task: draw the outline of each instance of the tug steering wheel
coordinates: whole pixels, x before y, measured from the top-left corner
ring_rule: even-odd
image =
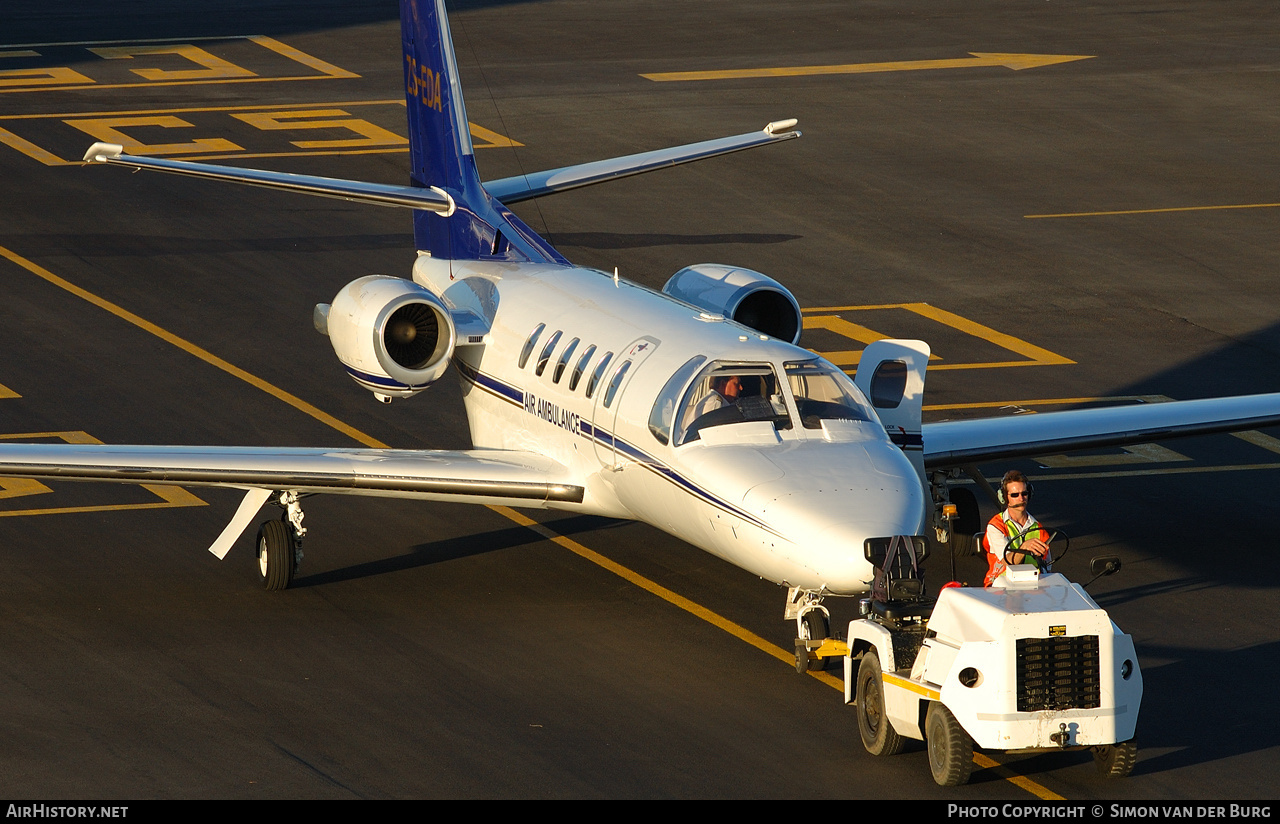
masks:
[[[1054,562],[1065,557],[1069,549],[1070,537],[1064,532],[1060,530],[1051,533],[1046,543],[1050,546],[1049,554],[1042,558],[1024,550],[1007,545],[1003,553],[1003,559],[1006,565],[1014,565],[1015,561],[1011,557],[1011,553],[1026,555],[1031,555],[1037,558],[1037,564],[1041,569],[1046,571],[1051,570]],[[1065,539],[1065,545],[1060,554],[1055,557],[1052,548],[1052,543],[1059,535]],[[1017,540],[1021,536],[1016,536],[1009,541]]]

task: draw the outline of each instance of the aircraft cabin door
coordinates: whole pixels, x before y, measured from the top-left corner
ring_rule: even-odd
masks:
[[[624,394],[638,368],[660,344],[655,338],[643,336],[621,351],[614,364],[605,374],[605,383],[597,387],[594,400],[592,424],[597,458],[605,468],[617,467],[626,453],[618,447],[618,418]]]
[[[922,412],[923,390],[931,348],[925,341],[887,339],[874,342],[863,350],[854,382],[870,401],[892,441],[904,452],[925,483],[922,431]]]

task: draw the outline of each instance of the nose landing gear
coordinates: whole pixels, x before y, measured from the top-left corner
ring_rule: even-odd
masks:
[[[829,612],[822,604],[822,592],[804,591],[793,587],[788,590],[787,603],[783,618],[796,621],[796,638],[795,642],[796,669],[799,674],[825,670],[829,659],[846,654],[847,646],[830,637],[830,623]]]

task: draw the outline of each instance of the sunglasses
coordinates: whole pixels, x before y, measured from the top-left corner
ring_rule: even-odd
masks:
[[[1008,492],[1006,496],[1010,499],[1016,499],[1025,497],[1029,497],[1030,494],[1027,490],[1022,492]]]

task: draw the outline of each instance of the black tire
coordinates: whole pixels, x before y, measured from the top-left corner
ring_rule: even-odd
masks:
[[[927,712],[925,725],[926,745],[931,773],[936,783],[941,786],[958,786],[968,783],[973,765],[973,741],[948,708],[938,701],[931,701]]]
[[[264,522],[260,527],[257,538],[257,548],[260,576],[267,591],[280,591],[286,589],[291,582],[295,571],[295,553],[291,531],[283,521],[274,520]]]
[[[1099,772],[1104,778],[1124,778],[1129,776],[1136,762],[1137,751],[1136,742],[1129,741],[1107,746],[1092,747],[1095,763]]]
[[[976,496],[972,491],[966,488],[952,488],[949,492],[950,501],[957,505],[957,517],[953,523],[952,530],[954,534],[963,535],[971,535],[983,530],[981,515]]]
[[[824,640],[830,637],[829,620],[825,613],[816,609],[810,611],[803,616],[804,629],[807,637],[800,640]],[[826,669],[829,659],[810,655],[805,658],[805,671],[822,671]],[[797,667],[799,671],[799,662]]]
[[[868,752],[877,756],[890,756],[900,753],[905,745],[905,738],[894,729],[885,712],[883,683],[877,653],[873,649],[864,653],[858,671],[856,686],[856,708],[858,716],[858,729],[863,743]]]

